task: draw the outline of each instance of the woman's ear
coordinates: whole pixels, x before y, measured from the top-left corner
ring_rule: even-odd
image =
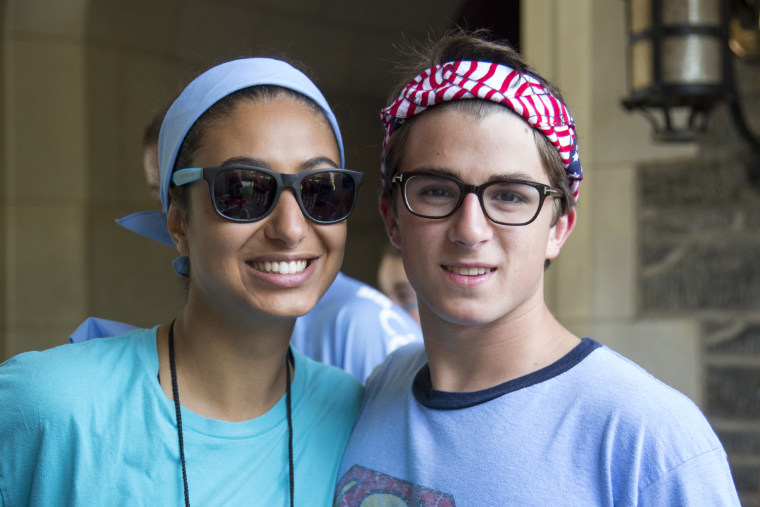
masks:
[[[554,226],[550,229],[546,252],[546,259],[553,259],[557,257],[563,245],[573,231],[576,224],[577,215],[575,207],[571,207],[567,213],[559,218]]]
[[[185,214],[172,202],[169,207],[169,210],[167,214],[167,222],[168,230],[175,244],[178,251],[181,255],[188,256],[189,254],[187,226]]]
[[[379,210],[385,226],[390,242],[397,248],[401,249],[401,244],[400,233],[396,213],[392,204],[386,196],[380,196],[379,201]]]

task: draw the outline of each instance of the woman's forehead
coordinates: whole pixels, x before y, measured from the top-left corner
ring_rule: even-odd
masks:
[[[193,165],[202,166],[227,164],[231,160],[251,160],[250,164],[282,172],[283,168],[290,172],[305,161],[316,159],[329,159],[331,166],[338,167],[340,162],[339,147],[329,123],[325,121],[324,117],[302,102],[286,96],[274,99],[242,101],[202,132],[198,150],[193,158]]]

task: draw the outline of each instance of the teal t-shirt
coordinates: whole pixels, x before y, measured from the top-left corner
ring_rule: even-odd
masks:
[[[184,501],[174,404],[164,394],[157,379],[156,328],[137,330],[120,337],[99,340],[16,356],[0,366],[0,502],[3,506],[42,505],[181,505]],[[284,396],[269,412],[250,421],[228,422],[208,419],[182,408],[185,455],[191,504],[196,505],[288,505],[289,499],[286,405]],[[317,363],[295,352],[295,371],[292,386],[294,443],[295,505],[330,505],[338,466],[361,399],[362,389],[357,381],[341,370]]]

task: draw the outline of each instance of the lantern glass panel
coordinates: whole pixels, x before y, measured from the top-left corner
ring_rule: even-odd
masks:
[[[662,5],[662,17],[664,26],[680,25],[703,26],[720,26],[721,16],[721,0],[663,0]]]
[[[663,43],[663,84],[676,84],[720,85],[722,81],[721,45],[720,40],[714,37],[691,35],[667,37]]]

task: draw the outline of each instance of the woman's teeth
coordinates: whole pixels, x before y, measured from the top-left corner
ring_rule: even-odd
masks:
[[[305,270],[308,263],[304,260],[298,260],[300,261],[280,262],[254,262],[253,267],[258,270],[267,273],[291,274],[298,273]]]
[[[453,273],[464,276],[475,276],[482,275],[491,270],[483,267],[452,267],[446,266],[445,269]]]

